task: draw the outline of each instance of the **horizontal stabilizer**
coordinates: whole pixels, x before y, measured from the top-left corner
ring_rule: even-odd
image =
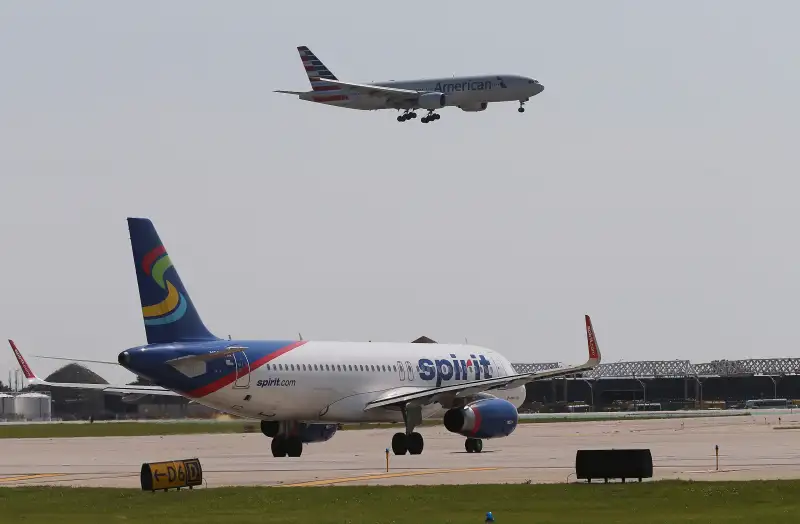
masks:
[[[246,348],[239,346],[232,346],[220,351],[215,351],[203,354],[195,355],[189,355],[180,357],[166,361],[166,363],[173,365],[178,363],[199,362],[205,362],[232,355],[232,354],[244,351]]]
[[[106,393],[129,395],[133,394],[138,395],[179,396],[183,396],[178,393],[158,386],[126,385],[99,384],[93,383],[62,383],[45,381],[37,377],[28,364],[16,346],[13,340],[9,339],[8,341],[22,370],[28,384],[32,386],[41,386],[58,388],[81,389],[85,389],[99,391]]]

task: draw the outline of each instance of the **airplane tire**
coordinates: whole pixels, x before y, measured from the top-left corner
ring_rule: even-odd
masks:
[[[271,450],[274,457],[285,457],[287,453],[286,444],[286,440],[280,436],[276,436],[276,437],[272,439],[271,446]]]
[[[302,453],[303,445],[302,440],[298,437],[289,437],[285,442],[285,446],[288,457],[300,457]]]
[[[468,438],[465,442],[465,448],[468,453],[480,453],[482,450],[482,439],[476,439]]]
[[[395,455],[405,455],[408,449],[408,440],[405,433],[397,433],[393,435],[392,442],[392,450]]]
[[[518,107],[518,112],[523,113],[525,110],[525,108],[521,107],[519,109]]]
[[[407,436],[407,445],[409,453],[413,455],[418,455],[422,453],[424,446],[424,440],[421,434],[417,432],[413,432]]]

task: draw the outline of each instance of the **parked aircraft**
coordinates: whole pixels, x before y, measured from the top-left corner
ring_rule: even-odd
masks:
[[[304,443],[328,441],[341,423],[403,422],[405,429],[392,437],[391,448],[395,454],[421,454],[424,446],[423,436],[414,430],[426,419],[442,419],[448,431],[464,436],[467,452],[482,452],[483,440],[504,437],[514,432],[518,422],[518,407],[526,400],[526,382],[569,375],[593,369],[602,360],[589,316],[585,317],[589,357],[584,364],[532,373],[517,373],[508,359],[493,349],[464,344],[350,342],[295,340],[233,340],[217,338],[206,328],[156,230],[149,219],[129,218],[128,223],[147,343],[120,352],[116,361],[86,361],[118,364],[137,375],[149,379],[155,386],[55,383],[42,380],[35,375],[13,341],[9,341],[28,383],[55,387],[89,389],[125,395],[159,395],[182,396],[219,411],[260,420],[262,432],[270,437],[273,456],[301,456]]]
[[[312,89],[308,91],[296,91],[278,90],[274,92],[297,95],[301,100],[359,110],[376,110],[389,109],[405,111],[396,119],[400,122],[416,118],[418,109],[427,110],[427,114],[421,118],[421,122],[428,123],[442,118],[436,111],[445,107],[453,106],[468,112],[484,111],[490,103],[519,101],[519,113],[525,112],[524,105],[530,98],[542,92],[545,87],[535,79],[519,75],[507,74],[433,78],[382,82],[365,84],[341,81],[305,46],[299,46],[298,50]]]

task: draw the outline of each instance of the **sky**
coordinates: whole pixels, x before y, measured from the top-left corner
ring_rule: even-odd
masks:
[[[736,0],[517,2],[463,0],[414,5],[411,13],[368,2],[146,1],[131,3],[76,0],[62,3],[8,0],[0,3],[0,241],[0,335],[14,339],[42,378],[65,363],[31,355],[113,360],[122,349],[146,343],[126,223],[128,215],[152,219],[207,326],[217,335],[249,338],[410,341],[423,334],[441,342],[467,342],[497,349],[513,362],[582,362],[587,358],[583,314],[591,314],[605,361],[783,357],[798,356],[795,331],[800,287],[794,231],[799,221],[796,139],[800,134],[800,34],[796,30],[800,4],[790,1],[749,2]],[[518,113],[516,103],[495,104],[479,114],[446,108],[436,123],[397,122],[395,111],[354,111],[300,101],[275,89],[305,90],[309,87],[295,47],[308,45],[339,79],[358,82],[488,73],[519,74],[538,79],[546,88]],[[111,382],[134,378],[120,367],[88,365]],[[17,365],[9,348],[0,352],[0,381]]]

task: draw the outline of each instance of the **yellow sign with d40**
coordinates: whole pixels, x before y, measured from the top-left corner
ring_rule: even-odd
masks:
[[[184,487],[189,487],[190,489],[194,486],[202,484],[202,470],[199,459],[192,459],[178,460],[165,462],[149,463],[143,464],[141,470],[141,486],[143,491],[150,491],[175,489],[179,490]]]

